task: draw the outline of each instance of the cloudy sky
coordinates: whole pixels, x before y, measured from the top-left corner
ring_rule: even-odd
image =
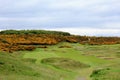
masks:
[[[82,35],[99,36],[120,36],[120,0],[0,0],[0,30],[11,29],[42,29],[51,30],[66,31],[71,33],[72,34]]]

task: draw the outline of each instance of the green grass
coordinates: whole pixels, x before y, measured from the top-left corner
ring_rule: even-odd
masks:
[[[45,64],[40,65],[42,64],[35,64],[36,59],[28,58],[23,58],[21,57],[25,54],[21,54],[24,52],[17,52],[12,54],[8,53],[1,52],[0,55],[0,80],[55,80],[65,78],[67,80],[72,80],[76,74],[75,72],[72,73],[68,71],[62,71],[57,69],[53,69],[53,67],[44,65]],[[71,76],[70,78],[68,77]]]
[[[117,69],[105,68],[107,69],[100,69],[94,70],[92,74],[91,75],[92,79],[95,80],[119,80],[120,78],[119,73],[120,75],[120,71],[117,71]]]
[[[83,52],[75,50],[74,48],[59,48],[57,46],[53,47],[51,49],[51,47],[47,49],[36,49],[35,51],[29,52],[27,51],[25,55],[24,54],[24,58],[32,58],[37,59],[36,63],[37,63],[41,62],[39,61],[45,58],[58,57],[68,58],[71,59],[82,62],[83,63],[87,64],[91,66],[94,66],[108,63],[110,61],[107,61],[103,59],[98,58],[94,56],[86,56],[82,55]]]
[[[120,50],[120,44],[112,45],[83,45],[76,43],[58,43],[60,44],[50,46],[49,44],[48,47],[49,48],[37,48],[36,50],[32,51],[22,51],[11,54],[0,53],[0,79],[5,80],[18,80],[19,77],[19,80],[62,80],[77,80],[81,79],[90,80],[119,80],[120,78],[118,75],[120,74],[120,68],[119,70],[120,64],[120,60],[119,56]],[[69,48],[66,47],[60,48],[60,46],[69,46]],[[15,71],[11,71],[14,69],[15,67]],[[14,67],[14,68],[12,67],[13,65]]]
[[[89,67],[91,66],[78,62],[80,61],[71,60],[73,59],[63,58],[52,57],[50,58],[46,58],[41,60],[41,63],[54,66],[55,67],[59,69],[68,70],[68,71],[73,70],[71,71],[78,69],[76,70],[88,67]]]
[[[16,74],[20,74],[32,76],[31,75],[37,74],[37,71],[36,73],[33,69],[32,71],[31,68],[26,65],[28,64],[23,63],[18,57],[12,54],[4,53],[0,53],[0,74],[12,74],[10,73]]]
[[[32,77],[30,76],[36,77],[37,76],[41,76],[41,74],[36,71],[33,70],[30,66],[30,64],[28,67],[28,63],[23,62],[21,58],[19,57],[21,56],[17,56],[20,54],[12,54],[0,52],[0,80],[17,80],[18,78],[16,77],[20,76],[24,76],[23,75],[27,77]]]

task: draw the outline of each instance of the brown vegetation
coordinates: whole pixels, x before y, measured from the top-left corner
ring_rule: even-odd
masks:
[[[35,49],[35,48],[39,46],[36,46],[37,45],[52,45],[56,44],[60,42],[69,42],[74,43],[87,44],[94,45],[109,44],[119,44],[120,42],[120,38],[118,37],[94,37],[82,36],[68,35],[48,34],[21,34],[23,33],[19,34],[2,34],[1,32],[0,37],[0,50],[3,51],[11,52],[15,51],[26,50],[30,50],[30,51]],[[47,46],[40,46],[38,47],[41,48],[47,48]]]

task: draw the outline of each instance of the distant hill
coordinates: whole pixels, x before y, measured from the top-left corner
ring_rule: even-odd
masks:
[[[0,31],[0,34],[51,34],[62,35],[66,36],[67,34],[67,36],[71,34],[67,32],[58,31],[54,31],[40,30],[3,30],[5,31]]]
[[[0,31],[0,50],[3,51],[11,52],[15,51],[28,50],[34,50],[35,48],[40,46],[41,47],[40,45],[53,45],[57,44],[61,42],[62,42],[79,43],[85,45],[85,44],[90,45],[101,45],[108,44],[106,45],[111,44],[120,44],[120,37],[98,37],[92,36],[94,37],[89,36],[85,36],[71,35],[71,34],[67,32],[55,31],[38,30],[6,30],[4,31]],[[42,46],[44,47],[46,46]]]

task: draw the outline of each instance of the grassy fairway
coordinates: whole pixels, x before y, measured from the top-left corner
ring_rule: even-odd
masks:
[[[98,66],[96,65],[107,64],[105,63],[110,62],[103,59],[98,58],[94,56],[88,56],[90,55],[87,56],[83,55],[83,52],[75,49],[74,47],[77,46],[76,44],[73,48],[59,48],[59,45],[55,45],[57,46],[53,46],[46,49],[39,49],[39,48],[34,51],[30,52],[26,51],[28,52],[24,52],[26,53],[24,56],[24,58],[32,58],[37,59],[37,63],[40,63],[41,60],[45,58],[58,57],[68,58],[78,61],[82,62],[86,64],[88,64],[92,66]],[[81,48],[82,45],[77,45],[80,46]]]
[[[32,51],[26,51],[16,52],[12,54],[5,54],[1,53],[0,56],[0,70],[3,70],[3,66],[5,67],[4,71],[0,71],[0,79],[5,80],[18,80],[19,77],[19,80],[43,80],[119,80],[120,78],[118,75],[120,74],[120,68],[119,70],[120,65],[120,61],[119,63],[120,57],[120,45],[83,45],[76,43],[58,43],[60,44],[49,46],[47,47],[49,48],[37,48],[36,50]],[[13,68],[9,65],[13,65],[15,67],[15,71],[11,71]],[[6,55],[6,58],[2,58],[5,57]],[[19,70],[20,68],[20,72]],[[16,73],[17,71],[17,75]]]
[[[92,67],[82,69],[76,70],[78,68],[74,67],[76,68],[70,71],[72,72],[70,73],[75,72],[81,75],[79,76],[82,77],[86,77],[84,78],[89,79],[89,77],[92,73],[92,71],[93,71],[100,68],[100,69],[103,68],[103,69],[109,67],[109,64],[111,68],[113,65],[111,64],[117,64],[119,63],[119,59],[117,55],[120,55],[118,54],[119,50],[119,45],[103,45],[101,46],[97,45],[93,46],[89,45],[71,44],[67,43],[61,43],[63,44],[59,44],[51,47],[50,45],[49,48],[43,49],[36,49],[35,51],[31,52],[26,52],[26,55],[25,53],[24,58],[33,58],[37,60],[36,63],[39,64],[43,64],[41,63],[40,63],[43,59],[56,57],[59,58],[68,58],[73,60],[78,61],[85,64],[89,65]],[[72,46],[72,48],[58,48],[61,46],[65,46],[63,45]],[[56,69],[55,67],[52,69]],[[59,70],[61,70],[60,68]]]

